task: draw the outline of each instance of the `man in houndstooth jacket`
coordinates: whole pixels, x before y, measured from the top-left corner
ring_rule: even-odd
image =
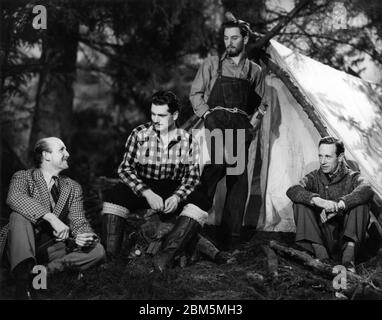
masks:
[[[35,168],[16,172],[12,178],[7,199],[7,203],[11,209],[9,229],[9,254],[11,269],[16,281],[16,299],[32,299],[36,297],[35,293],[31,285],[31,271],[36,263],[46,264],[48,274],[55,271],[60,271],[67,267],[85,270],[103,259],[105,252],[96,235],[91,228],[84,214],[82,192],[81,185],[69,178],[58,174],[69,167],[67,161],[69,154],[64,144],[59,138],[52,137],[39,140],[36,144],[34,152]]]

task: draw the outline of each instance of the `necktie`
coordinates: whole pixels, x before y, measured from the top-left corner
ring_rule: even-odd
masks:
[[[50,193],[51,193],[52,197],[53,200],[55,204],[56,204],[59,198],[58,180],[58,177],[52,177],[53,180],[54,178],[54,184],[52,185]]]

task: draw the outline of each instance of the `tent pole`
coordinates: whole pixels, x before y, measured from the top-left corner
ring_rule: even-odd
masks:
[[[284,84],[289,90],[298,103],[301,105],[304,111],[308,116],[313,123],[315,127],[318,131],[321,137],[328,136],[329,134],[327,128],[319,116],[315,111],[313,106],[302,93],[297,85],[287,72],[270,59],[266,59],[264,62],[271,71],[276,74],[276,75]]]

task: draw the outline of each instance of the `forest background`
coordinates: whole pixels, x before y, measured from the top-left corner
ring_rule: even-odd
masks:
[[[173,90],[181,99],[183,105],[179,125],[193,114],[188,98],[191,83],[200,64],[207,55],[223,52],[220,28],[226,11],[230,11],[238,18],[248,21],[255,33],[248,48],[249,57],[257,61],[263,54],[269,39],[273,38],[290,48],[333,67],[380,84],[382,77],[382,4],[379,0],[362,1],[358,0],[335,1],[331,0],[236,0],[83,0],[79,1],[67,0],[0,0],[0,167],[0,191],[2,207],[1,215],[5,216],[4,201],[11,176],[16,170],[31,166],[31,151],[37,139],[46,136],[60,136],[69,148],[71,167],[68,174],[84,185],[89,185],[99,176],[116,177],[116,169],[122,157],[127,136],[135,126],[149,120],[150,96],[159,89]],[[35,29],[33,22],[37,15],[32,9],[41,4],[46,8],[47,18],[46,29]]]

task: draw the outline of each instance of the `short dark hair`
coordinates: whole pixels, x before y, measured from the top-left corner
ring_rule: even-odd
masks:
[[[229,21],[222,24],[222,30],[224,34],[225,29],[230,28],[239,28],[242,36],[243,37],[249,36],[250,31],[250,27],[248,23],[242,20],[237,20],[233,21]]]
[[[336,148],[336,155],[338,156],[346,151],[345,150],[345,149],[343,141],[331,136],[325,136],[327,137],[323,137],[319,142],[319,146],[322,144],[335,144]]]
[[[36,168],[40,168],[42,163],[42,154],[44,151],[49,152],[51,152],[51,148],[49,146],[48,142],[46,138],[42,138],[44,139],[41,139],[36,142],[35,147],[33,153],[33,161]]]
[[[172,91],[168,91],[160,90],[153,94],[152,98],[151,99],[152,104],[159,105],[168,105],[169,111],[172,115],[175,112],[180,110],[180,102],[178,98]]]

